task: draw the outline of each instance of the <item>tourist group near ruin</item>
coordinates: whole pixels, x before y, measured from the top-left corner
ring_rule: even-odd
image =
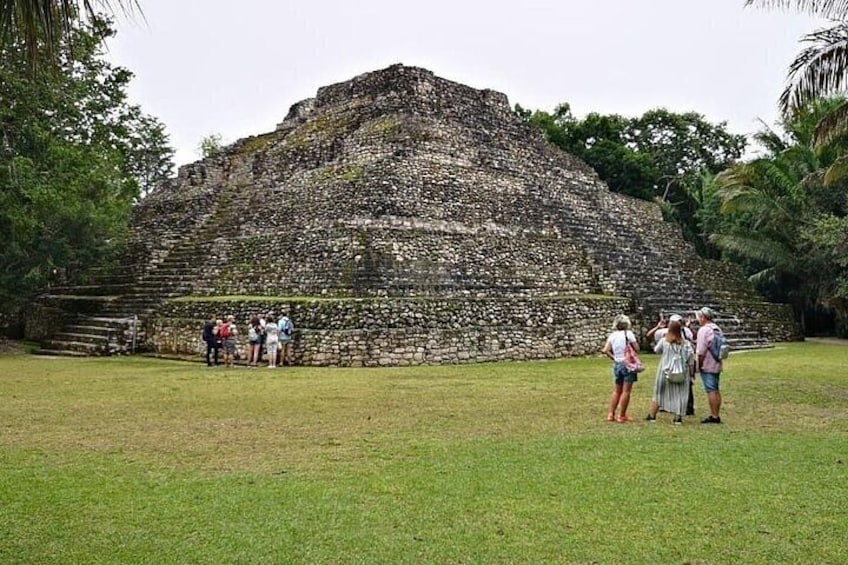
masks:
[[[453,83],[421,68],[396,65],[319,89],[315,97],[295,104],[273,131],[240,140],[215,155],[183,167],[133,208],[130,245],[119,267],[89,273],[87,286],[53,287],[27,312],[26,337],[40,341],[44,352],[101,356],[139,352],[204,359],[213,327],[220,362],[240,366],[389,366],[545,359],[599,354],[607,342],[612,359],[620,362],[629,338],[608,340],[612,322],[628,316],[627,332],[647,347],[646,333],[674,313],[698,328],[697,312],[706,312],[735,350],[770,346],[773,342],[800,339],[801,334],[788,305],[769,303],[757,294],[736,265],[700,258],[673,223],[663,221],[659,205],[611,192],[588,165],[544,141],[542,134],[515,116],[504,94]],[[611,419],[630,418],[617,402],[610,410]],[[280,320],[293,324],[290,335],[282,334]],[[235,332],[220,335],[229,320]]]

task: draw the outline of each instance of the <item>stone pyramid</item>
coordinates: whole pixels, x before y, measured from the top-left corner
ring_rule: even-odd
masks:
[[[788,306],[764,303],[734,266],[699,258],[674,225],[663,222],[658,205],[612,193],[587,164],[546,143],[539,133],[516,117],[503,93],[475,89],[443,79],[424,69],[396,65],[320,89],[315,98],[296,103],[274,131],[239,141],[213,157],[186,166],[134,208],[131,245],[119,272],[103,273],[96,284],[46,295],[33,315],[61,316],[66,326],[57,336],[41,335],[48,350],[75,349],[88,353],[118,353],[142,348],[162,353],[194,353],[203,319],[233,313],[243,325],[253,314],[288,312],[296,322],[296,359],[304,364],[385,365],[549,358],[598,352],[615,314],[628,312],[643,332],[661,312],[688,312],[707,304],[717,310],[736,348],[763,346],[799,336]]]

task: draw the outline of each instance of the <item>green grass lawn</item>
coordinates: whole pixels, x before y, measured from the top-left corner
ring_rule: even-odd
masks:
[[[700,389],[696,401],[697,417],[676,428],[664,413],[656,424],[604,422],[611,384],[609,363],[602,359],[385,369],[208,369],[203,365],[136,358],[56,359],[19,355],[0,355],[0,563],[364,563],[848,563],[848,347],[807,343],[732,355],[722,376],[724,425],[699,425],[707,403]],[[632,416],[643,417],[650,401],[656,358],[647,355],[648,369],[634,389]]]

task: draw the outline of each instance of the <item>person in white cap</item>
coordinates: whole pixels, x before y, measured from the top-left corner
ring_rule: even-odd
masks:
[[[672,322],[678,322],[682,327],[683,336],[688,342],[693,343],[695,342],[695,337],[692,331],[684,321],[680,315],[676,314],[672,314],[666,322],[665,316],[661,314],[660,320],[654,328],[652,328],[646,332],[646,336],[653,339],[654,344],[658,343],[668,332],[668,324]]]

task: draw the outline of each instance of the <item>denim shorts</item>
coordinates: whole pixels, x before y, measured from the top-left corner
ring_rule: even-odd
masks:
[[[720,373],[701,372],[701,378],[703,385],[704,391],[707,393],[713,392],[717,392],[721,389],[719,388],[720,380]]]
[[[630,383],[635,383],[638,379],[637,372],[629,371],[624,362],[615,362],[613,366],[613,375],[615,384]]]

